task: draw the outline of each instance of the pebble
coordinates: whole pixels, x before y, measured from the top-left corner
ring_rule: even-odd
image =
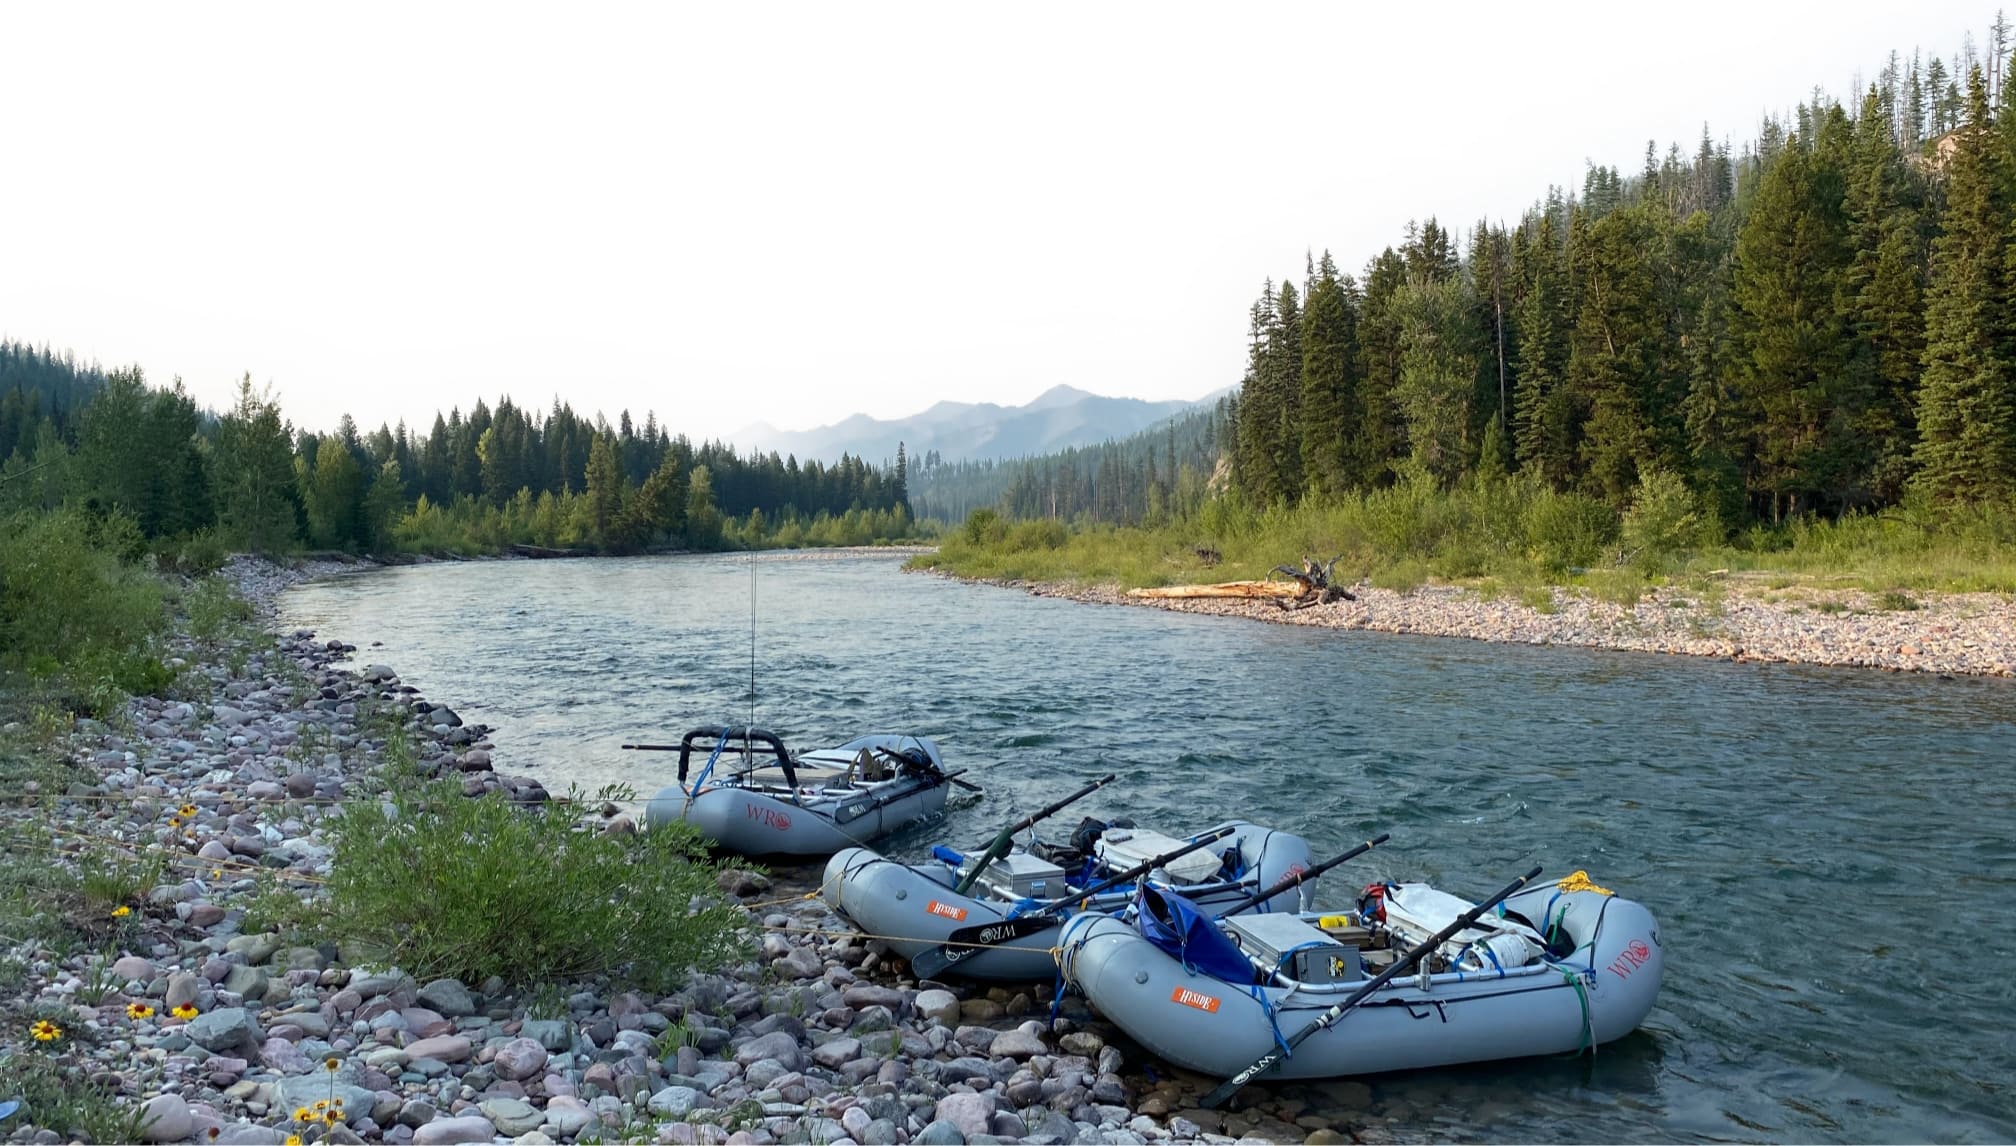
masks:
[[[1584,647],[1728,659],[2004,677],[2016,676],[2016,599],[1993,593],[1913,593],[1918,609],[1888,610],[1879,596],[1861,591],[1796,587],[1771,591],[1759,577],[1722,578],[1723,599],[1719,605],[1703,604],[1699,590],[1680,583],[1653,587],[1634,605],[1617,604],[1558,587],[1551,589],[1551,613],[1506,597],[1488,599],[1462,586],[1426,585],[1404,593],[1362,583],[1349,587],[1358,599],[1286,611],[1269,602],[1248,600],[1132,598],[1116,587],[984,578],[965,579],[1070,600],[1340,629],[1454,637],[1495,642]]]

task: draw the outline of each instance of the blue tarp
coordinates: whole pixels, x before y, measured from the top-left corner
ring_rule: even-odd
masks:
[[[1240,985],[1250,985],[1254,977],[1253,966],[1242,951],[1218,929],[1208,914],[1186,899],[1172,892],[1146,884],[1136,898],[1136,925],[1143,937],[1159,948],[1180,960],[1187,969]]]

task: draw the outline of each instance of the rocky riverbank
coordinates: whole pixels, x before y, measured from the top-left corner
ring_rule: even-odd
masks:
[[[1438,584],[1400,593],[1363,584],[1349,586],[1356,598],[1289,612],[1265,600],[1135,598],[1117,587],[975,578],[955,578],[1088,603],[1136,606],[1288,624],[1538,645],[1557,645],[1755,661],[1872,668],[1953,675],[2016,676],[2016,598],[1989,593],[1904,596],[1806,587],[1773,588],[1734,579],[1652,588],[1633,605],[1616,604],[1557,587],[1546,591],[1545,605]]]
[[[1194,1109],[1209,1081],[1166,1070],[1068,998],[1053,1025],[1047,984],[990,992],[910,978],[907,964],[851,931],[807,892],[816,872],[724,874],[720,891],[749,906],[755,958],[694,976],[666,996],[618,992],[594,981],[529,994],[510,983],[417,980],[395,968],[355,965],[341,947],[272,923],[266,903],[276,887],[313,897],[332,869],[325,819],[381,765],[373,732],[389,720],[407,724],[423,768],[531,805],[549,798],[536,781],[490,770],[490,731],[422,698],[388,666],[341,667],[353,649],[339,640],[301,631],[175,643],[182,699],[138,699],[113,727],[85,721],[63,743],[70,767],[59,786],[6,794],[0,817],[12,849],[74,871],[106,855],[166,865],[128,907],[85,922],[104,942],[58,941],[33,928],[0,927],[0,1059],[74,1067],[142,1116],[146,1142],[280,1143],[290,1140],[409,1143],[650,1141],[663,1143],[1396,1141],[1424,1116],[1355,1085],[1271,1087],[1234,1114]],[[240,559],[224,573],[264,619],[276,594],[296,580],[354,568],[334,563],[291,570]],[[13,1143],[69,1141],[75,1125],[46,1125],[28,1108],[0,1125]]]

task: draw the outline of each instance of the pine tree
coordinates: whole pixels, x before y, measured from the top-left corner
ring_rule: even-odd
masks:
[[[1521,290],[1515,316],[1518,339],[1515,421],[1515,452],[1520,469],[1539,474],[1558,489],[1567,487],[1575,471],[1577,424],[1573,402],[1564,385],[1569,352],[1569,318],[1564,253],[1552,214],[1542,214],[1532,228],[1532,238],[1516,250],[1514,273]]]
[[[1395,395],[1405,416],[1411,468],[1446,485],[1461,475],[1470,454],[1469,436],[1478,362],[1479,333],[1474,326],[1474,300],[1469,283],[1459,276],[1438,280],[1412,278],[1394,297],[1391,306],[1399,321],[1402,341],[1400,384]]]
[[[1350,429],[1363,417],[1356,377],[1358,355],[1355,286],[1348,277],[1340,278],[1329,252],[1325,251],[1309,290],[1303,324],[1301,390],[1301,455],[1309,489],[1320,496],[1334,496],[1351,488],[1354,476],[1349,450]],[[1167,469],[1174,478],[1174,443],[1172,426]]]
[[[262,555],[291,549],[295,543],[297,494],[292,463],[292,433],[270,391],[254,392],[249,374],[242,377],[234,408],[220,419],[216,440],[214,484],[220,499],[220,523],[229,542]]]
[[[1918,410],[1917,484],[1933,496],[1948,501],[2007,497],[2016,487],[2016,407],[2009,347],[2009,284],[2005,282],[2008,205],[2002,192],[2003,162],[1992,133],[1985,81],[1978,71],[1969,74],[1968,116],[1948,166],[1943,233],[1934,241],[1926,306],[1925,351]]]
[[[1395,395],[1399,385],[1402,343],[1398,317],[1392,312],[1392,298],[1407,281],[1405,262],[1390,246],[1368,265],[1359,325],[1361,417],[1352,431],[1349,453],[1351,461],[1351,487],[1366,488],[1389,483],[1404,442],[1404,425]]]
[[[1914,407],[1924,345],[1923,257],[1918,205],[1903,157],[1878,115],[1880,104],[1874,89],[1865,96],[1847,172],[1845,209],[1852,257],[1842,282],[1848,328],[1853,340],[1850,367],[1864,400],[1856,435],[1871,451],[1868,479],[1872,497],[1890,503],[1903,496],[1915,438]]]
[[[297,469],[297,474],[306,472],[306,507],[312,544],[323,549],[354,548],[360,540],[363,497],[362,475],[351,452],[337,434],[319,439],[312,472]]]
[[[1277,424],[1272,433],[1274,484],[1267,501],[1297,499],[1303,488],[1300,421],[1301,379],[1303,366],[1302,317],[1298,293],[1291,283],[1281,283],[1269,328],[1263,366],[1267,379],[1267,389],[1277,403]]]
[[[596,435],[590,447],[586,474],[585,503],[586,527],[589,535],[598,546],[614,545],[617,537],[616,527],[623,510],[624,496],[624,477],[617,461],[613,435],[604,433]]]
[[[1657,242],[1657,233],[1642,208],[1619,209],[1586,225],[1585,237],[1571,243],[1571,266],[1580,306],[1571,337],[1565,386],[1585,424],[1578,454],[1580,481],[1594,493],[1622,506],[1636,486],[1640,463],[1657,457],[1655,431],[1648,414],[1648,396],[1656,383],[1651,358],[1661,328],[1651,263],[1647,256]]]
[[[1849,257],[1842,170],[1848,127],[1837,105],[1822,120],[1821,138],[1811,147],[1790,146],[1766,172],[1752,211],[1738,239],[1734,291],[1739,349],[1735,358],[1743,407],[1756,420],[1752,443],[1758,492],[1767,497],[1774,513],[1810,509],[1823,496],[1841,505],[1859,479],[1854,468],[1866,455],[1852,432],[1863,398],[1849,388],[1847,329],[1838,298]]]

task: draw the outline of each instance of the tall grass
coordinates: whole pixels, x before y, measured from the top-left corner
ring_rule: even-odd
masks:
[[[1338,559],[1334,576],[1407,591],[1429,580],[1469,584],[1489,579],[1495,592],[1538,598],[1535,587],[1574,584],[1622,601],[1661,579],[1716,570],[1771,571],[1868,590],[2016,591],[2016,510],[1994,507],[1937,510],[1921,504],[1834,520],[1800,519],[1779,528],[1755,527],[1730,539],[1713,513],[1677,479],[1653,474],[1623,514],[1600,500],[1519,478],[1468,482],[1449,490],[1422,479],[1321,504],[1253,509],[1227,497],[1210,501],[1193,517],[1138,527],[1007,521],[985,510],[943,536],[938,552],[913,559],[913,567],[942,569],[962,576],[1140,587],[1264,577],[1277,564],[1294,564],[1304,555]]]

